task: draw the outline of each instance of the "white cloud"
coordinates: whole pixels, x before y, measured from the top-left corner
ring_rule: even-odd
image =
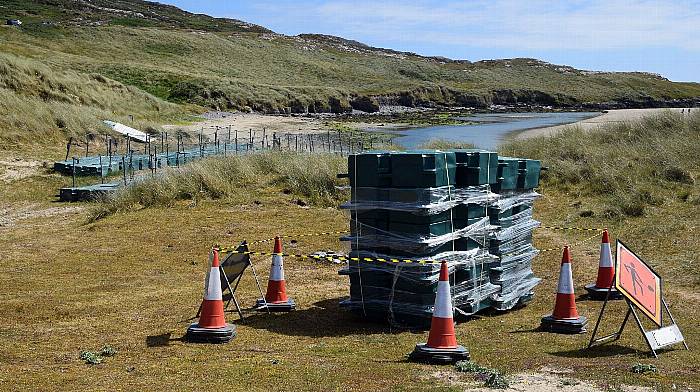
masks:
[[[612,0],[571,1],[567,2],[501,0],[487,1],[399,1],[395,0],[373,1],[346,1],[332,0],[315,6],[301,7],[276,3],[267,9],[279,18],[302,18],[310,22],[309,31],[318,30],[314,26],[331,26],[336,34],[350,38],[412,43],[435,43],[473,47],[531,50],[578,50],[633,49],[661,47],[700,51],[700,1]]]

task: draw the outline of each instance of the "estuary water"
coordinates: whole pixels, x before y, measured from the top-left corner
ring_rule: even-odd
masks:
[[[517,132],[535,128],[539,128],[572,123],[600,115],[600,112],[553,112],[543,113],[533,112],[531,113],[496,113],[476,114],[466,117],[460,117],[460,119],[478,123],[473,125],[443,125],[396,130],[398,136],[393,139],[394,143],[409,149],[415,149],[428,142],[436,140],[471,143],[480,148],[493,150],[507,137]]]

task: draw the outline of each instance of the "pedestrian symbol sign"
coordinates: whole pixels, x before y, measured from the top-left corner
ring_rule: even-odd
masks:
[[[590,340],[588,345],[589,349],[595,345],[619,340],[627,322],[632,315],[652,354],[657,358],[657,350],[680,343],[689,350],[681,331],[669,309],[667,302],[662,296],[662,281],[660,277],[655,271],[618,239],[616,248],[615,277],[615,287],[625,298],[627,305],[627,312],[617,332],[603,336],[598,336],[598,330],[613,289],[612,285],[608,290],[606,298],[602,306]],[[654,321],[660,328],[653,330],[646,330],[638,315],[637,308]],[[668,318],[666,327],[662,322],[662,313],[665,309]]]
[[[661,278],[640,258],[636,255],[621,242],[617,241],[616,274],[616,279],[615,284],[616,288],[638,308],[659,326],[662,326],[662,315],[661,300],[662,296],[661,287]]]

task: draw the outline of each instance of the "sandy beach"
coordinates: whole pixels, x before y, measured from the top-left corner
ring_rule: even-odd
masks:
[[[692,109],[672,108],[652,108],[648,109],[626,109],[610,110],[598,116],[570,124],[566,124],[549,127],[526,130],[519,133],[512,138],[517,139],[522,139],[539,136],[545,136],[554,134],[568,127],[576,126],[586,130],[594,129],[607,124],[632,121],[638,120],[646,116],[657,114],[667,110],[678,112],[685,111],[687,114],[690,110],[695,111],[700,110],[697,108]]]
[[[319,117],[272,115],[249,113],[210,112],[203,115],[202,120],[196,123],[188,125],[166,125],[162,127],[167,131],[178,130],[183,130],[195,135],[201,131],[206,135],[212,137],[217,129],[221,135],[229,129],[233,132],[237,130],[245,134],[249,130],[260,131],[264,129],[270,133],[293,134],[303,134],[325,132],[330,128],[325,120],[333,120],[332,115],[327,118]],[[594,129],[607,124],[639,120],[646,116],[653,115],[668,110],[676,112],[687,112],[700,110],[699,108],[690,109],[676,108],[653,108],[649,109],[620,109],[607,111],[598,116],[573,123],[541,128],[536,128],[520,131],[511,136],[514,139],[522,139],[540,136],[551,135],[568,127],[576,126],[586,130]],[[351,124],[352,128],[359,129],[371,129],[388,131],[408,125],[399,123],[382,123],[381,126],[371,123],[358,122]]]
[[[324,126],[322,119],[309,117],[296,116],[268,115],[252,113],[229,113],[215,112],[205,114],[200,122],[189,125],[164,125],[163,128],[168,131],[175,130],[183,130],[196,135],[201,129],[205,135],[211,136],[218,128],[222,132],[228,131],[229,125],[232,132],[237,130],[247,134],[248,130],[260,131],[263,129],[271,133],[296,133],[303,134],[326,131],[327,127]]]

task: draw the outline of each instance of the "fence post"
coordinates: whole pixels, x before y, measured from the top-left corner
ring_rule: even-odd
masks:
[[[73,139],[73,137],[71,136],[66,146],[67,152],[66,150],[66,155],[65,159],[67,162],[67,160],[69,156],[70,151]]]
[[[76,158],[74,157],[72,157],[72,187],[75,188],[76,174]]]
[[[338,136],[340,151],[342,157],[343,155],[343,149],[342,136],[340,131],[338,131]]]
[[[122,160],[123,178],[124,184],[126,187],[127,183],[127,176],[126,172],[127,170],[126,165],[125,156],[122,156]]]
[[[166,155],[165,153],[166,161],[166,166],[170,166],[169,163],[169,147],[168,138],[168,134],[166,131],[165,136],[165,141]]]

